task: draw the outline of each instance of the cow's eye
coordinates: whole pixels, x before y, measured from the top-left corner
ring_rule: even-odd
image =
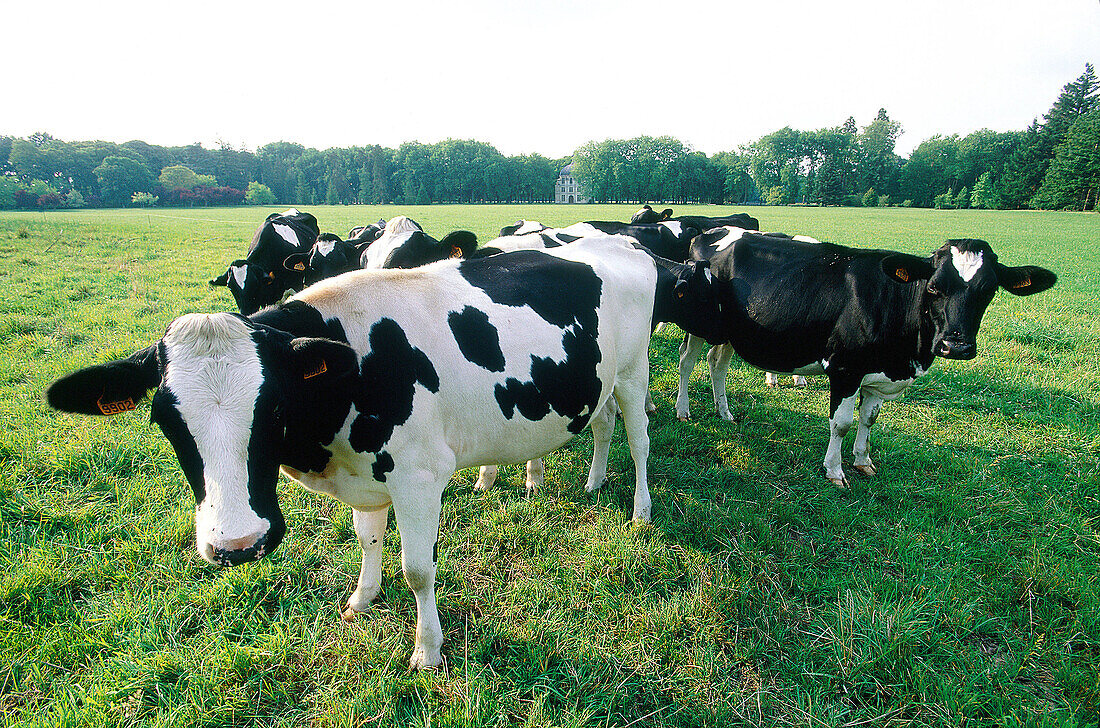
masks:
[[[935,287],[935,285],[930,282],[927,287],[928,293],[935,295],[939,295],[940,293],[939,289]]]

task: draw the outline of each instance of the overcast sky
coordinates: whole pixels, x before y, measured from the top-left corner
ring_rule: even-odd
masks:
[[[918,3],[883,0],[757,0],[753,2],[562,0],[402,0],[378,3],[191,0],[187,3],[58,1],[6,3],[2,12],[6,72],[0,99],[0,134],[20,136],[43,130],[63,139],[143,140],[160,145],[225,142],[252,150],[279,139],[319,148],[470,138],[491,143],[507,155],[535,152],[561,158],[589,140],[671,135],[708,154],[736,148],[784,126],[811,129],[840,125],[851,114],[864,127],[882,106],[904,129],[897,148],[903,155],[931,135],[1021,129],[1046,112],[1064,85],[1100,59],[1100,0],[924,0]]]

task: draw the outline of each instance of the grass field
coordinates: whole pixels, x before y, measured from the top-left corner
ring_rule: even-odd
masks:
[[[1100,215],[882,209],[751,208],[764,229],[803,233],[834,242],[926,254],[950,237],[986,238],[1007,264],[1043,264],[1061,276],[1056,289],[1026,299],[999,294],[986,315],[973,362],[939,362],[899,401],[885,405],[872,439],[878,477],[853,476],[851,490],[840,491],[822,476],[828,394],[822,378],[805,390],[765,388],[762,373],[736,364],[729,379],[732,423],[710,414],[709,385],[701,365],[692,381],[693,422],[674,418],[676,331],[654,337],[652,387],[660,410],[651,419],[653,523],[631,525],[632,469],[620,424],[612,454],[613,481],[594,498],[582,492],[591,440],[587,433],[547,459],[547,487],[536,497],[524,498],[522,466],[508,467],[493,493],[473,493],[473,471],[458,472],[444,498],[437,587],[446,665],[438,671],[408,671],[416,607],[400,573],[396,530],[386,534],[382,598],[353,624],[337,617],[358,573],[360,555],[347,507],[283,481],[279,492],[289,531],[282,547],[267,559],[230,570],[207,565],[194,550],[193,499],[168,444],[142,407],[132,415],[95,420],[51,412],[41,399],[48,382],[72,369],[127,355],[155,341],[178,314],[232,309],[229,291],[205,283],[243,252],[267,208],[0,213],[0,650],[0,712],[6,725],[661,726],[1096,725],[1100,704]],[[401,212],[438,236],[461,227],[491,239],[500,226],[525,216],[550,224],[628,217],[634,206],[435,206],[418,208],[315,207],[322,229],[335,232]],[[730,208],[683,208],[677,211],[717,214]]]

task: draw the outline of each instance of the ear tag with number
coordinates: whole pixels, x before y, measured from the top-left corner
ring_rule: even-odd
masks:
[[[462,249],[456,246],[453,246],[449,257],[453,259],[454,258],[459,258],[463,257]]]
[[[1019,281],[1012,285],[1012,289],[1018,289],[1030,287],[1032,283],[1030,276],[1026,276],[1022,281]]]
[[[326,364],[324,360],[322,360],[318,367],[308,372],[303,375],[303,379],[306,380],[318,376],[327,372],[327,368]]]
[[[101,398],[97,400],[97,405],[102,414],[107,415],[112,415],[130,411],[136,409],[136,404],[132,398],[110,402],[103,402]]]
[[[301,262],[297,262],[293,267],[294,270],[299,271],[304,271],[306,268],[305,264]]]
[[[908,282],[910,277],[908,271],[903,268],[898,268],[895,272],[896,277],[904,282]]]

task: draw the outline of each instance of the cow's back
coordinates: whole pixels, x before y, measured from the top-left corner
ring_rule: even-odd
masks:
[[[651,259],[618,237],[562,247],[559,252],[521,251],[481,259],[444,261],[412,270],[355,271],[317,284],[295,297],[319,310],[324,319],[338,319],[349,343],[366,362],[392,360],[392,366],[369,371],[380,380],[361,384],[391,390],[402,401],[386,403],[385,411],[396,413],[401,422],[378,422],[387,437],[382,447],[397,460],[405,449],[446,448],[454,453],[455,467],[522,461],[556,449],[584,427],[610,394],[619,371],[645,361],[656,274]],[[401,370],[412,363],[426,375],[410,388]],[[402,386],[394,387],[386,376],[402,378]],[[359,413],[384,419],[385,413]],[[436,440],[426,444],[425,433]]]

